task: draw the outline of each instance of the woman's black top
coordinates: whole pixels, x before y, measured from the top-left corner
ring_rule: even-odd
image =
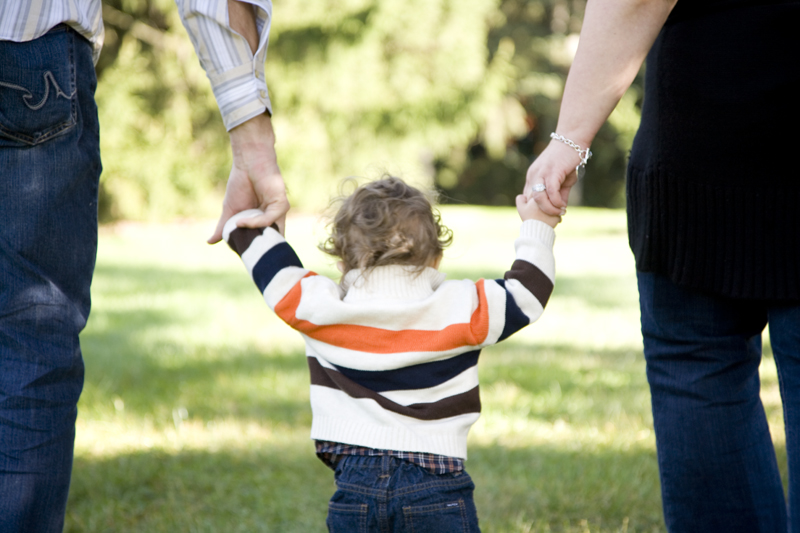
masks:
[[[667,275],[676,284],[734,298],[785,299],[800,300],[800,71],[800,2],[679,0],[647,57],[642,121],[631,151],[627,180],[629,239],[639,270]]]

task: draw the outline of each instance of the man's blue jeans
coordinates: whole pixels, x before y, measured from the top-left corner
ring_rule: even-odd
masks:
[[[786,303],[727,299],[680,288],[661,275],[638,272],[645,355],[650,386],[665,519],[671,533],[698,532],[750,533],[787,531],[787,508],[770,433],[760,397],[759,365],[761,360],[761,333],[768,323],[783,401],[789,471],[789,531],[800,532],[800,364],[800,302]]]
[[[63,24],[37,40],[21,43],[0,41],[0,532],[58,532],[62,531],[72,465],[77,403],[83,384],[84,371],[78,336],[89,315],[91,279],[95,261],[97,240],[97,194],[100,171],[99,128],[94,96],[96,82],[90,43]]]
[[[404,460],[389,456],[345,456],[338,464],[336,470],[337,490],[330,501],[327,522],[330,533],[366,533],[370,532],[415,533],[479,533],[477,514],[473,499],[474,484],[466,472],[438,475]]]

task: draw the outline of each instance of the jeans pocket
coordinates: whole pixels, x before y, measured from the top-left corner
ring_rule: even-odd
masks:
[[[404,506],[402,510],[407,531],[415,533],[466,533],[478,531],[476,522],[474,527],[471,526],[470,513],[464,500],[460,499],[455,501],[445,502],[416,506]]]
[[[77,123],[77,102],[74,57],[74,35],[63,26],[33,41],[20,43],[9,41],[0,41],[0,56],[2,60],[0,71],[0,147],[30,146],[42,143],[67,131]]]
[[[365,503],[357,504],[345,504],[329,501],[328,516],[326,522],[329,533],[367,533],[367,519],[369,506]]]

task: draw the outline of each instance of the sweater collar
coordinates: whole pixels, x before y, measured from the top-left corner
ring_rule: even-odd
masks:
[[[341,289],[345,292],[343,301],[352,302],[373,299],[419,300],[430,296],[446,278],[445,274],[429,267],[418,273],[411,267],[400,265],[388,265],[373,268],[365,273],[362,269],[355,269],[348,272],[341,281]]]

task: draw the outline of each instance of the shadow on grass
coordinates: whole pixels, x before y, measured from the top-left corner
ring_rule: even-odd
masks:
[[[334,490],[333,474],[315,458],[310,446],[296,447],[278,446],[251,452],[208,452],[186,451],[174,454],[158,451],[134,453],[105,459],[76,458],[65,531],[70,532],[286,532],[324,531],[327,502]],[[512,449],[497,445],[471,447],[467,468],[476,485],[475,496],[482,528],[488,532],[536,531],[565,532],[653,532],[664,532],[655,451],[647,450],[586,452],[538,446]],[[785,462],[785,448],[776,450]]]
[[[578,277],[566,276],[557,276],[556,282],[552,298],[575,298],[583,301],[587,306],[595,308],[618,308],[631,306],[638,311],[638,295],[635,277],[631,275],[582,275]]]
[[[627,531],[663,531],[657,463],[654,450],[637,449],[626,451],[598,450],[590,452],[545,446],[514,448],[493,445],[471,448],[468,468],[476,484],[476,501],[482,522],[493,525],[485,531],[585,531],[589,528],[579,527],[585,519],[591,531],[622,531],[627,523]]]
[[[209,293],[221,293],[233,298],[258,296],[258,290],[243,270],[240,274],[226,271],[182,269],[148,266],[126,266],[98,263],[93,278],[93,294],[100,290],[105,297],[112,297],[148,294],[159,295],[175,291],[200,294]]]
[[[292,386],[308,391],[307,364],[303,352],[288,352],[279,346],[267,350],[252,344],[258,336],[242,329],[264,318],[277,321],[260,299],[257,289],[245,275],[214,271],[187,272],[166,268],[99,266],[93,287],[97,302],[81,339],[86,365],[86,384],[81,401],[82,417],[114,412],[114,401],[123,400],[125,414],[153,417],[155,425],[172,424],[172,409],[187,408],[191,417],[206,419],[235,417],[289,424],[311,420],[307,396],[285,389]],[[226,312],[240,313],[247,318],[255,311],[264,314],[240,327],[235,316],[228,319],[227,330],[206,336],[206,331]]]
[[[123,400],[125,413],[141,417],[150,416],[157,427],[172,424],[172,411],[177,408],[187,408],[190,417],[205,420],[234,418],[276,424],[310,423],[310,408],[308,404],[308,373],[305,354],[299,353],[266,355],[252,350],[230,353],[219,359],[190,359],[178,365],[161,363],[157,356],[129,355],[136,347],[120,347],[120,351],[112,355],[97,355],[92,348],[92,343],[89,339],[86,343],[87,361],[87,375],[82,404],[90,414],[95,409],[112,411],[115,399]],[[157,351],[169,352],[180,350],[179,346],[163,345]],[[127,352],[124,362],[120,362],[115,356]]]
[[[313,447],[303,447],[303,453],[287,448],[274,448],[250,452],[215,452],[187,451],[171,454],[162,451],[142,452],[101,459],[79,457],[75,459],[65,531],[86,533],[91,532],[298,532],[323,531],[328,499],[333,494],[333,475],[313,454]]]
[[[157,451],[136,453],[103,459],[76,458],[65,532],[119,531],[124,532],[257,532],[300,532],[323,531],[328,500],[334,491],[333,474],[316,459],[310,449],[277,447],[250,452],[208,452],[186,451],[174,454]],[[471,448],[468,469],[476,484],[476,502],[483,531],[584,531],[583,520],[595,531],[621,531],[626,523],[628,532],[663,531],[655,453],[648,450],[588,453],[541,447],[511,449],[496,445]]]
[[[496,397],[494,409],[532,421],[552,423],[560,420],[587,427],[602,427],[607,424],[622,422],[645,429],[652,428],[649,388],[646,378],[642,353],[623,349],[605,349],[579,353],[569,345],[530,345],[509,341],[486,349],[481,354],[480,369],[481,389],[485,399]],[[492,413],[493,403],[484,401],[484,414]]]

